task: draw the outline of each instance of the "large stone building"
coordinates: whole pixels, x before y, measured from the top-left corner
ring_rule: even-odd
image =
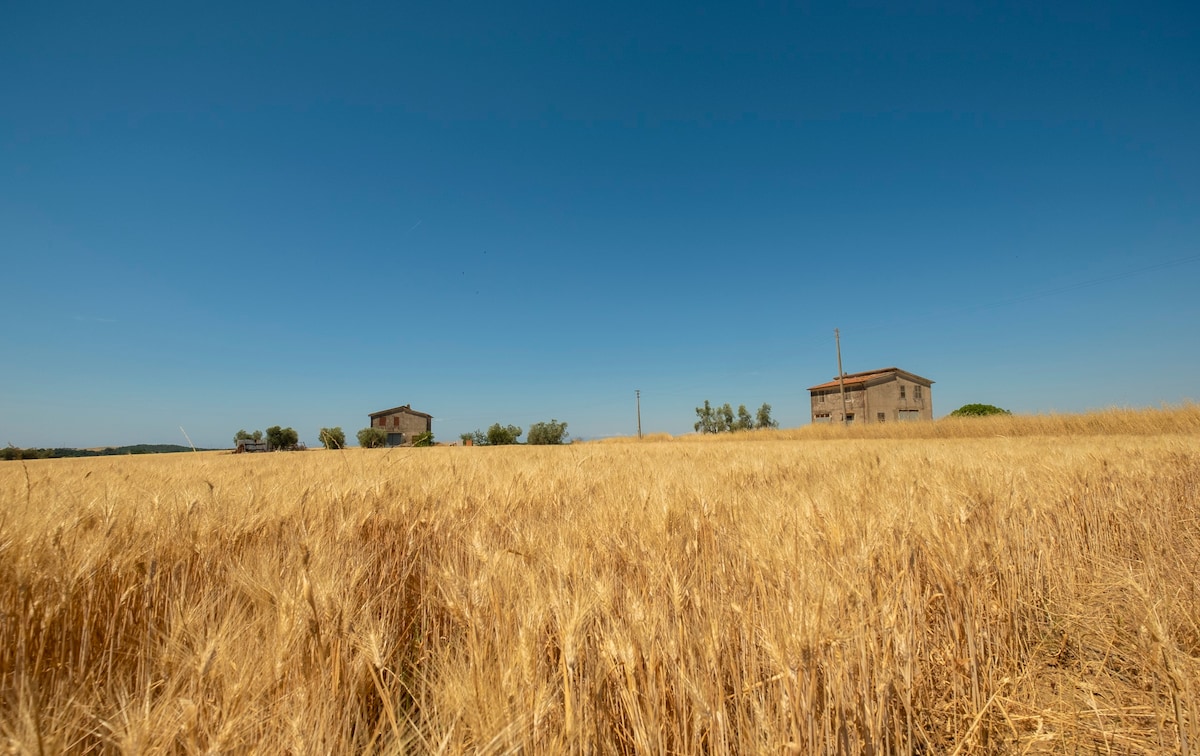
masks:
[[[400,407],[370,413],[370,427],[383,429],[387,434],[387,446],[399,446],[412,444],[421,433],[432,432],[432,415],[412,410],[408,404]]]
[[[832,381],[810,387],[812,423],[833,422],[868,423],[925,420],[933,420],[931,380],[894,367],[870,371],[845,374],[840,382],[836,376]],[[843,383],[845,391],[845,412],[844,416],[841,389]]]

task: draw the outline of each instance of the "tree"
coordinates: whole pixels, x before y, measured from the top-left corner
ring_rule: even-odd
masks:
[[[487,430],[487,443],[490,445],[509,445],[517,443],[517,439],[523,432],[522,428],[512,425],[502,427],[499,423],[495,423]]]
[[[345,435],[340,426],[332,428],[320,428],[318,439],[326,449],[340,449],[345,447],[346,443]]]
[[[734,413],[730,403],[726,403],[717,411],[717,432],[728,432],[733,430],[734,422]]]
[[[705,400],[703,407],[696,408],[695,411],[699,419],[694,425],[695,432],[703,433],[713,433],[717,432],[717,426],[715,410],[711,405],[709,400]]]
[[[731,424],[731,430],[738,431],[755,429],[754,420],[746,408],[744,404],[738,406],[737,419]]]
[[[386,431],[380,428],[367,427],[361,430],[357,433],[357,439],[361,448],[379,448],[385,446],[387,438]]]
[[[413,439],[413,447],[430,447],[434,446],[434,434],[430,431],[426,431],[419,434]]]
[[[996,415],[1012,415],[1011,411],[1007,410],[988,404],[973,403],[964,405],[958,409],[949,414],[953,417],[974,417]]]
[[[714,433],[727,432],[734,429],[734,413],[731,405],[727,403],[718,408],[713,408],[709,401],[705,400],[703,407],[695,409],[699,419],[694,426],[695,430],[701,433]]]
[[[564,443],[567,436],[567,423],[553,419],[547,423],[543,422],[535,423],[530,428],[527,435],[527,443],[533,445],[559,445]]]
[[[238,441],[243,440],[252,440],[256,442],[261,441],[263,437],[263,432],[260,430],[256,430],[252,433],[248,432],[242,428],[235,434],[234,441],[236,446]]]
[[[756,422],[755,427],[761,429],[778,429],[779,423],[771,418],[771,404],[765,403],[757,410]]]
[[[299,441],[297,432],[291,428],[282,428],[278,425],[267,428],[266,435],[268,446],[271,450],[291,450],[295,449]]]

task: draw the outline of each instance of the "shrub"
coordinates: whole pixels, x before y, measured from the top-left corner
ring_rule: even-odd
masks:
[[[988,404],[973,403],[964,405],[958,409],[950,413],[950,417],[973,417],[997,415],[1012,415],[1010,411]]]

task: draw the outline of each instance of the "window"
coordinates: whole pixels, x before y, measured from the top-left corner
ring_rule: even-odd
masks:
[[[830,413],[820,413],[814,415],[813,420],[814,423],[830,423]]]
[[[853,423],[855,418],[855,413],[847,413],[845,416],[845,423],[849,424]]]
[[[818,396],[818,403],[825,403],[826,399],[826,392],[824,391],[817,392]]]
[[[886,418],[886,414],[883,412],[877,412],[877,422],[881,423],[885,422]]]
[[[902,384],[899,387],[899,398],[903,400],[906,398],[906,386]]]
[[[918,385],[919,386],[914,386],[914,398],[918,400],[922,399],[922,387]]]

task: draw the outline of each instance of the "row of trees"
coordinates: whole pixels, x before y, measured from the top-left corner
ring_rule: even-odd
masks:
[[[463,442],[481,446],[490,445],[510,445],[519,443],[518,439],[524,432],[522,428],[511,424],[504,426],[496,422],[485,432],[478,430],[460,435]],[[568,441],[567,423],[553,419],[547,422],[534,423],[529,430],[526,443],[532,445],[561,445]]]
[[[771,404],[764,403],[758,410],[755,416],[751,416],[745,405],[739,405],[736,416],[729,402],[720,407],[713,407],[707,399],[703,406],[695,409],[698,419],[694,426],[696,432],[705,433],[736,432],[745,430],[778,428],[779,423],[771,418]]]
[[[265,436],[269,450],[293,450],[301,448],[295,429],[274,426],[267,429]],[[357,438],[360,446],[364,448],[379,448],[386,445],[387,435],[385,429],[368,427],[358,431]],[[341,449],[346,447],[346,435],[341,427],[324,428],[319,429],[318,438],[323,447],[327,449]],[[264,438],[264,433],[259,430],[248,432],[243,429],[236,433],[234,439],[235,445],[242,440],[261,442]],[[425,432],[415,437],[413,446],[434,446],[434,435],[430,432]]]

